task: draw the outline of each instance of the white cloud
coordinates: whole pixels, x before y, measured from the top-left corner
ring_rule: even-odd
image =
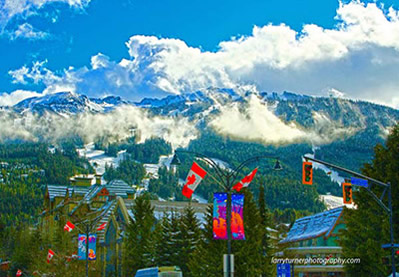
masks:
[[[105,68],[110,66],[111,65],[109,57],[101,53],[96,54],[98,55],[92,56],[91,61],[91,63],[92,69]]]
[[[45,61],[38,62],[40,61],[33,62],[33,66],[30,68],[24,66],[19,69],[8,71],[9,75],[13,78],[13,83],[19,83],[26,84],[30,81],[36,84],[43,83],[48,86],[53,84],[57,82],[58,83],[64,79],[68,79],[66,77],[62,78],[57,76],[50,70],[43,66],[47,63],[46,59]]]
[[[326,115],[318,113],[313,113],[313,118],[315,123],[312,128],[306,129],[294,122],[285,122],[279,118],[264,104],[256,97],[252,96],[249,101],[247,106],[236,103],[226,106],[220,106],[220,114],[213,118],[209,125],[215,129],[219,133],[237,139],[248,141],[258,141],[267,144],[286,144],[304,141],[319,145],[333,141],[355,133],[359,129],[351,128],[345,128],[329,119]]]
[[[31,40],[36,40],[45,39],[49,37],[50,36],[48,33],[40,31],[34,29],[32,25],[28,23],[24,23],[24,24],[19,25],[17,29],[12,33],[9,34],[10,38],[13,40],[20,38],[23,38]]]
[[[0,7],[0,27],[1,33],[12,18],[20,16],[28,16],[32,14],[39,9],[48,4],[55,3],[55,2],[64,3],[68,5],[73,8],[82,9],[88,5],[91,0],[3,0],[0,4],[2,4]]]
[[[356,1],[348,4],[340,4],[336,17],[337,25],[332,29],[326,29],[313,24],[304,25],[300,33],[285,25],[276,25],[255,26],[251,35],[220,42],[217,52],[202,51],[198,48],[188,46],[184,41],[177,39],[161,39],[151,36],[132,36],[127,43],[130,58],[116,62],[101,54],[92,57],[90,68],[69,69],[49,82],[48,87],[67,85],[77,92],[95,96],[118,94],[129,99],[138,100],[145,96],[163,96],[169,93],[179,94],[213,86],[231,88],[244,85],[255,85],[258,90],[280,92],[286,90],[307,94],[322,95],[331,88],[339,88],[347,97],[367,100],[395,106],[394,98],[399,88],[399,12],[390,7],[386,12],[373,3],[366,4]],[[15,74],[14,81],[19,83],[22,78]],[[21,68],[22,74],[27,68]]]
[[[132,129],[136,129],[141,142],[152,137],[160,137],[171,143],[174,148],[179,147],[186,147],[191,140],[196,138],[197,132],[193,124],[184,118],[176,118],[156,116],[152,116],[146,111],[133,106],[121,106],[108,113],[100,114],[84,113],[68,117],[64,117],[56,114],[47,113],[42,116],[30,113],[18,114],[11,111],[2,111],[0,125],[0,141],[6,139],[17,139],[34,140],[43,139],[51,142],[55,142],[59,139],[74,135],[80,135],[86,143],[95,141],[105,137],[111,142],[127,138],[132,134]]]
[[[0,106],[12,106],[16,104],[25,99],[38,96],[41,96],[42,94],[36,92],[23,90],[17,90],[13,92],[9,94],[10,93],[6,93],[0,94]]]
[[[261,141],[268,144],[273,143],[284,143],[302,140],[307,137],[307,133],[299,128],[295,123],[286,123],[273,114],[273,113],[255,97],[252,97],[248,103],[248,107],[244,110],[240,110],[240,106],[236,103],[230,106],[220,106],[221,113],[209,123],[219,133],[239,139],[254,141]]]

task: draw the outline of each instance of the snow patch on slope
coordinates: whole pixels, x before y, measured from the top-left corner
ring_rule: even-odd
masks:
[[[124,159],[126,154],[126,150],[123,150],[118,152],[116,157],[107,156],[103,150],[96,150],[94,146],[94,143],[89,143],[83,148],[77,149],[79,156],[87,158],[90,163],[95,169],[97,174],[104,174],[105,172],[105,167],[106,165],[111,166],[111,165],[115,168],[119,166],[120,161]]]

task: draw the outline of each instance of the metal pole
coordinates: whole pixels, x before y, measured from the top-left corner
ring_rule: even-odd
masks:
[[[215,170],[217,175],[222,181],[222,182],[219,181],[211,175],[211,176],[227,193],[226,213],[227,243],[227,261],[225,261],[223,256],[223,268],[224,272],[223,275],[227,275],[227,277],[233,277],[234,273],[234,262],[232,258],[231,242],[232,238],[231,224],[232,216],[232,183],[234,183],[239,173],[245,165],[261,159],[278,159],[278,157],[266,156],[265,155],[261,156],[253,157],[243,162],[229,173],[225,173],[212,158],[202,154],[195,152],[191,151],[179,150],[174,153],[188,153],[193,154],[196,158],[200,158],[211,167]],[[226,182],[222,184],[224,178]]]
[[[89,252],[88,254],[89,250],[89,224],[87,224],[86,227],[86,277],[88,277],[89,261]]]
[[[388,187],[388,184],[386,184],[380,181],[370,177],[364,175],[350,170],[333,164],[326,162],[313,158],[307,157],[309,156],[305,156],[303,157],[307,160],[309,160],[328,166],[334,168],[338,170],[343,171],[350,174],[358,177],[364,179],[366,179],[372,182],[380,185],[384,187]]]
[[[229,176],[226,177],[227,193],[227,212],[226,216],[227,222],[227,237],[228,235],[227,242],[227,249],[228,253],[227,262],[227,277],[232,277],[231,252],[231,241],[232,237],[231,228],[231,215],[232,207],[231,209],[232,203],[232,199],[231,190],[229,182],[230,180]]]
[[[389,204],[388,202],[390,212],[389,214],[390,232],[391,253],[392,272],[392,276],[396,276],[395,257],[394,241],[393,222],[393,217],[392,198],[391,185],[392,184],[388,183],[389,187],[388,188],[388,198]]]
[[[393,219],[392,194],[392,187],[390,182],[386,184],[380,181],[375,179],[358,173],[336,165],[319,160],[305,156],[303,157],[307,160],[310,160],[345,172],[370,181],[378,185],[385,187],[388,191],[388,208],[382,201],[383,195],[381,198],[381,200],[372,192],[370,188],[366,188],[367,190],[377,203],[387,212],[389,216],[390,230],[390,234],[391,262],[392,276],[396,277],[395,254],[394,240]],[[385,191],[384,189],[383,196]]]

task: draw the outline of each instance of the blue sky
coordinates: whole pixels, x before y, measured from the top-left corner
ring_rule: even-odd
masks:
[[[184,40],[188,45],[199,47],[205,50],[216,50],[220,41],[227,40],[234,36],[250,34],[254,25],[261,26],[270,23],[276,24],[284,23],[299,31],[304,23],[314,23],[326,27],[331,27],[335,24],[334,20],[335,12],[338,6],[338,1],[320,1],[316,0],[302,1],[295,0],[249,1],[226,0],[220,1],[206,1],[158,0],[154,1],[142,0],[117,1],[97,0],[92,0],[84,10],[77,10],[64,3],[46,5],[38,11],[38,15],[27,18],[13,18],[6,27],[7,31],[16,29],[18,25],[27,22],[39,30],[49,33],[48,39],[29,40],[23,38],[12,40],[5,36],[1,38],[0,50],[2,63],[1,70],[2,77],[0,85],[3,90],[16,89],[11,84],[7,71],[27,65],[34,61],[47,59],[49,68],[53,70],[60,70],[70,66],[79,67],[89,64],[91,56],[100,52],[116,60],[128,56],[125,44],[129,37],[136,34],[170,38],[178,38]],[[53,17],[56,22],[52,22]]]
[[[174,41],[145,41],[141,38],[126,45],[131,37],[137,35],[160,38],[174,38],[203,53],[212,53],[229,52],[240,38],[257,37],[253,26],[263,27],[266,34],[270,37],[267,26],[285,24],[289,30],[296,31],[298,37],[303,33],[305,24],[312,24],[326,30],[335,30],[342,20],[336,18],[340,2],[333,0],[287,0],[249,1],[225,0],[221,1],[139,0],[117,1],[95,0],[62,0],[42,5],[46,1],[30,0],[21,2],[31,4],[21,7],[9,4],[17,0],[0,0],[0,31],[0,93],[11,93],[17,90],[23,90],[39,93],[48,93],[61,88],[60,82],[71,84],[71,79],[66,72],[70,71],[74,78],[86,78],[88,83],[73,84],[79,93],[86,93],[92,96],[103,96],[107,94],[120,94],[135,101],[147,93],[129,95],[127,91],[133,91],[125,84],[133,82],[144,82],[134,88],[141,91],[148,89],[148,96],[162,96],[162,92],[181,93],[207,85],[206,81],[198,85],[198,80],[179,80],[178,84],[172,83],[196,69],[181,74],[182,67],[176,67],[160,72],[162,66],[144,74],[145,67],[139,72],[120,72],[120,59],[133,60],[132,49],[138,44],[147,50],[139,53],[140,57],[152,49],[175,47],[182,49],[179,53],[186,51],[184,46],[176,46]],[[327,90],[344,94],[351,97],[389,104],[393,106],[399,105],[399,99],[392,94],[399,85],[390,80],[386,80],[391,91],[380,101],[370,91],[363,98],[361,81],[365,74],[375,74],[363,68],[369,66],[368,61],[375,57],[384,64],[384,69],[376,75],[386,76],[385,72],[396,66],[385,62],[392,55],[397,58],[397,47],[393,44],[378,45],[372,51],[365,46],[359,53],[359,40],[354,48],[350,42],[346,47],[350,50],[345,59],[340,56],[328,65],[328,72],[321,72],[324,83],[307,87],[308,80],[303,84],[295,85],[297,80],[274,81],[286,75],[288,79],[298,73],[294,67],[287,67],[281,60],[268,62],[258,71],[256,62],[250,65],[252,69],[249,74],[246,66],[236,70],[236,62],[221,73],[230,75],[219,81],[220,67],[207,78],[209,85],[254,85],[260,90],[277,91],[290,90],[317,95]],[[117,86],[120,90],[114,89],[108,84],[104,84],[104,90],[97,95],[92,90],[103,90],[98,83],[94,88],[88,86],[93,82],[98,81],[102,74],[126,74],[123,84]],[[377,1],[377,8],[385,14],[387,21],[381,24],[389,24],[393,20],[388,15],[390,5],[396,12],[399,6],[397,1]],[[359,84],[345,84],[344,78],[348,73],[340,75],[339,70],[343,65],[355,78],[359,78]],[[152,84],[155,77],[165,78],[154,87],[147,88],[148,81]],[[146,57],[140,66],[160,65]],[[272,67],[273,71],[264,71],[267,77],[262,79],[258,72]],[[227,60],[217,58],[210,61],[211,64],[224,62]],[[348,7],[343,13],[362,13]],[[231,42],[226,49],[219,43],[224,41]],[[24,67],[25,69],[14,75],[9,73]],[[102,64],[93,66],[93,57]],[[263,51],[245,47],[246,51]],[[324,75],[336,74],[331,80]],[[34,63],[41,63],[34,72]],[[367,7],[366,2],[362,1],[359,6]],[[300,75],[301,80],[312,77]],[[312,67],[300,71],[317,70]],[[17,79],[24,72],[26,78]],[[323,57],[317,62],[331,59]],[[309,59],[300,55],[299,59]],[[285,32],[281,27],[278,32]],[[362,67],[359,74],[358,66]],[[96,56],[99,52],[104,55]],[[39,71],[41,77],[36,76]],[[235,75],[245,76],[239,78]]]

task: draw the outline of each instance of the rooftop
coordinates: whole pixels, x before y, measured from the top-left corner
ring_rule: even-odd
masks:
[[[281,241],[280,240],[280,244],[312,239],[322,236],[329,236],[334,228],[343,211],[343,207],[340,207],[333,209],[320,213],[314,215],[301,218],[296,220],[294,224],[288,233],[286,238]]]
[[[122,180],[114,180],[104,185],[79,186],[75,186],[69,185],[70,186],[52,185],[47,185],[48,194],[50,201],[54,201],[55,197],[60,197],[64,198],[68,190],[70,198],[73,195],[84,196],[85,201],[89,201],[96,196],[99,191],[103,188],[106,188],[111,196],[119,196],[123,198],[127,198],[129,194],[135,194],[135,189],[134,189]]]

